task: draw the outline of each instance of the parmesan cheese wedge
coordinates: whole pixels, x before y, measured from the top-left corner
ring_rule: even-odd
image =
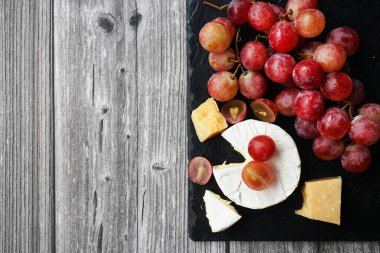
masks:
[[[218,166],[214,166],[213,174],[224,195],[234,202],[238,205],[252,209],[262,209],[279,203],[286,199],[296,188],[299,182],[301,170],[301,162],[296,145],[292,138],[283,129],[276,125],[265,122],[254,120],[246,120],[231,127],[221,134],[234,148],[238,152],[247,160],[242,163],[223,164]],[[253,160],[248,153],[248,145],[251,139],[258,135],[267,135],[273,139],[276,145],[276,153],[267,163],[271,165],[276,172],[276,181],[269,187],[262,191],[256,191],[248,187],[242,179],[242,171],[247,163]]]
[[[295,213],[299,215],[303,216],[307,218],[331,223],[335,224],[340,225],[341,201],[341,196],[342,180],[340,176],[335,178],[328,178],[315,180],[306,182],[302,191],[304,201],[302,209],[296,211]]]
[[[209,222],[212,232],[219,232],[223,231],[227,229],[237,222],[241,217],[235,208],[231,206],[231,202],[223,199],[218,195],[208,190],[207,189],[203,198],[205,203],[206,211],[206,217],[208,218]]]

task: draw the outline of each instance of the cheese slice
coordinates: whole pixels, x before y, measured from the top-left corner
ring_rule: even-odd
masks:
[[[220,133],[228,127],[226,121],[221,113],[220,113],[217,105],[213,98],[209,98],[202,104],[192,112],[191,118],[195,128],[197,135],[201,143],[208,139]]]
[[[297,214],[303,216],[307,218],[331,223],[335,224],[340,225],[341,202],[341,198],[342,180],[340,176],[335,178],[328,178],[315,180],[306,182],[302,191],[304,201],[302,209],[295,212]]]
[[[206,211],[206,217],[208,218],[209,222],[212,232],[220,232],[227,229],[237,222],[241,217],[237,211],[234,207],[230,205],[231,203],[230,201],[224,200],[218,195],[208,190],[207,189],[203,198],[205,203]]]
[[[241,206],[253,209],[262,209],[276,204],[286,199],[296,188],[299,182],[301,170],[301,162],[296,145],[292,138],[283,129],[276,125],[265,122],[254,120],[246,120],[231,127],[221,134],[234,148],[238,152],[247,160],[242,163],[223,164],[218,166],[214,166],[213,174],[224,195],[237,204]],[[241,178],[242,171],[247,163],[253,160],[248,152],[248,145],[251,139],[258,135],[268,135],[273,139],[276,145],[276,153],[267,163],[271,165],[276,172],[276,181],[269,187],[262,191],[256,191],[248,187]]]

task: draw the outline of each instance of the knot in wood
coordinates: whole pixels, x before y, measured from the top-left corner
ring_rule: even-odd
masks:
[[[115,32],[116,28],[116,21],[113,15],[109,13],[101,12],[99,12],[95,14],[95,24],[97,25],[98,29],[107,34],[111,34]]]
[[[135,10],[129,20],[129,24],[134,30],[138,30],[137,29],[142,18],[142,15]]]

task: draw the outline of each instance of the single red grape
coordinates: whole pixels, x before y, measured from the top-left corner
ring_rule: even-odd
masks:
[[[264,75],[260,72],[246,71],[240,75],[239,80],[239,89],[242,95],[250,99],[257,99],[263,97],[266,92],[268,88],[268,82]]]
[[[337,107],[333,107],[328,109],[318,121],[317,126],[320,134],[326,138],[336,141],[344,137],[348,132],[351,126],[350,119],[348,115],[345,111]]]
[[[200,43],[205,50],[209,52],[218,53],[222,53],[228,49],[230,45],[233,38],[230,33],[230,30],[223,24],[219,22],[211,21],[210,21],[203,26],[199,34],[199,39]]]
[[[319,46],[315,51],[313,56],[313,60],[317,61],[323,68],[325,72],[329,73],[332,72],[339,71],[344,65],[346,61],[346,54],[344,48],[336,44],[328,43]]]
[[[249,70],[256,71],[261,70],[264,66],[268,58],[268,52],[266,47],[263,43],[256,41],[250,41],[244,45],[240,53],[240,59],[242,64],[245,68]]]
[[[248,151],[250,155],[253,159],[257,161],[262,162],[269,160],[274,154],[276,150],[276,146],[274,141],[273,140],[273,139],[266,135],[258,135],[251,139],[248,146]]]
[[[309,59],[310,60],[304,60],[298,63],[293,70],[292,77],[296,85],[303,89],[315,89],[319,87],[321,83],[323,83],[326,77],[323,69],[320,64],[313,60]]]
[[[268,31],[273,25],[277,20],[276,14],[275,13],[271,6],[267,3],[263,2],[254,2],[250,9],[248,13],[248,20],[252,27],[258,31]]]
[[[212,68],[216,71],[227,71],[232,69],[236,63],[233,61],[237,58],[234,52],[230,47],[229,49],[222,53],[210,53],[209,56],[209,63]]]
[[[213,20],[214,21],[224,24],[229,30],[230,32],[230,34],[233,38],[234,37],[236,32],[236,28],[235,26],[229,19],[221,17],[219,17]]]
[[[316,0],[289,0],[286,5],[285,10],[287,11],[289,20],[294,21],[298,14],[302,11],[308,9],[317,9],[318,7],[318,1]]]
[[[321,91],[324,96],[328,99],[334,101],[341,101],[345,99],[351,94],[352,88],[352,81],[350,77],[346,74],[342,72],[335,72],[328,74],[325,81],[321,85]]]
[[[371,103],[367,103],[369,104],[364,104],[359,110],[359,115],[365,115],[369,117],[372,120],[380,124],[380,106],[379,104]]]
[[[320,159],[326,161],[334,160],[335,159],[339,157],[343,152],[345,148],[344,142],[342,140],[334,141],[329,139],[322,136],[319,136],[314,140],[313,145],[313,151],[316,156]]]
[[[237,78],[233,76],[233,74],[227,71],[222,71],[216,73],[212,75],[208,82],[208,91],[211,97],[221,102],[225,102],[230,100],[235,97],[238,91],[238,82]]]
[[[279,83],[284,83],[288,81],[292,74],[293,69],[296,64],[296,63],[293,57],[288,54],[278,53],[277,53],[269,57],[269,58],[265,64],[264,69],[266,74],[268,78],[274,82]]]
[[[315,121],[319,119],[323,112],[324,106],[325,101],[323,96],[319,91],[315,90],[302,90],[297,96],[295,102],[294,108],[296,115],[300,118],[304,120],[313,121]]]
[[[268,99],[261,98],[259,99],[253,100],[250,105],[252,110],[254,114],[259,120],[271,123],[275,122],[276,119],[278,114],[277,108],[275,104],[270,100]]]
[[[360,81],[356,79],[352,79],[352,89],[351,93],[345,100],[349,102],[353,105],[356,106],[360,104],[363,100],[365,96],[365,89],[364,84]],[[380,117],[378,118],[380,119]],[[379,121],[380,124],[380,120]]]
[[[205,185],[210,179],[212,175],[212,172],[213,168],[211,164],[206,158],[200,157],[195,157],[189,162],[188,167],[188,176],[190,180],[194,183],[201,185]]]
[[[319,132],[317,128],[317,122],[315,121],[309,121],[301,119],[298,117],[296,117],[295,123],[294,125],[297,135],[304,139],[312,139],[316,138],[319,134]]]
[[[300,36],[304,37],[305,38],[313,38],[321,34],[324,29],[326,23],[324,14],[320,11],[316,9],[308,9],[301,11],[296,17],[296,18],[294,22],[294,26],[298,32]]]
[[[234,99],[223,105],[221,109],[221,112],[223,116],[229,124],[235,124],[240,122],[244,120],[246,116],[247,110],[246,104],[242,100],[236,99]]]
[[[357,144],[359,144],[365,146],[369,146],[374,144],[379,140],[380,134],[380,125],[365,115],[358,115],[353,119],[349,133],[349,137]]]
[[[341,163],[344,169],[349,172],[352,173],[361,173],[367,170],[371,163],[372,159],[371,153],[367,147],[356,144],[352,145],[348,145],[345,149],[345,150],[341,156]]]
[[[273,25],[269,31],[268,38],[269,43],[272,48],[277,52],[282,53],[287,53],[291,51],[297,46],[298,40],[298,35],[297,31],[291,23],[286,21],[278,21]]]
[[[337,44],[341,46],[345,49],[346,55],[349,56],[355,53],[359,47],[360,40],[359,37],[358,33],[353,29],[349,27],[338,27],[333,30],[329,33],[325,42]]]
[[[269,187],[276,180],[276,176],[275,172],[272,167],[268,164],[263,162],[254,161],[250,161],[244,168],[242,172],[242,178],[245,184],[250,188],[254,190],[259,191],[263,190]]]
[[[252,4],[250,0],[232,0],[229,4],[227,10],[228,17],[231,21],[233,23],[238,25],[242,25],[248,21],[248,12]]]
[[[294,107],[295,99],[300,91],[297,89],[292,88],[288,88],[283,90],[276,96],[275,100],[275,104],[277,108],[278,112],[285,116],[292,117],[290,116],[295,116]]]

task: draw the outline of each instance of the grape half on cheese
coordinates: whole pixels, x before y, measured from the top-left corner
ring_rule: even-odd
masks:
[[[212,232],[219,232],[223,231],[227,229],[237,222],[241,217],[237,211],[234,207],[230,205],[231,202],[223,199],[218,195],[208,190],[207,189],[203,198],[205,203],[206,211],[206,215],[209,221],[209,224],[211,228]]]
[[[247,160],[243,163],[234,163],[215,166],[213,173],[217,182],[223,193],[227,197],[238,205],[252,209],[262,209],[276,204],[286,199],[296,188],[299,182],[301,169],[301,162],[296,145],[292,138],[283,129],[276,125],[255,120],[246,120],[231,127],[221,134],[234,148],[238,152]],[[258,135],[266,135],[272,138],[276,145],[277,150],[273,157],[266,162],[272,166],[276,173],[276,180],[271,186],[264,190],[260,191],[253,190],[246,185],[242,179],[242,171],[247,163],[252,160],[248,150],[248,146],[251,139]]]

